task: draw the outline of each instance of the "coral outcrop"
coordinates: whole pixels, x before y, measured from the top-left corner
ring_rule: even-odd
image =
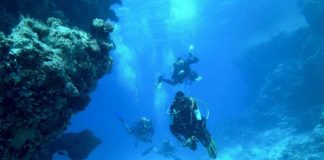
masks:
[[[94,18],[99,18],[104,20],[109,19],[114,21],[118,21],[118,18],[113,10],[109,8],[114,4],[121,4],[121,0],[0,0],[0,18],[2,22],[0,25],[0,31],[1,31],[7,34],[10,33],[11,29],[19,23],[20,16],[29,17],[45,21],[50,17],[58,18],[62,20],[66,23],[71,26],[75,26],[79,28],[85,30],[89,30],[88,26]]]
[[[87,158],[90,154],[102,141],[94,135],[93,134],[90,130],[84,130],[78,133],[66,133],[60,136],[59,138],[52,141],[45,145],[43,145],[39,151],[35,152],[31,158],[31,160],[48,160],[53,159],[53,155],[56,153],[64,154],[70,158],[72,160],[82,160],[87,159]]]
[[[0,130],[0,159],[8,160],[13,159],[28,159],[28,155],[43,144],[55,138],[65,130],[69,124],[69,120],[72,115],[77,112],[83,110],[90,100],[89,93],[96,87],[96,81],[106,73],[110,71],[112,64],[112,60],[108,54],[109,50],[113,48],[113,44],[109,40],[109,33],[113,30],[112,26],[98,19],[94,20],[91,28],[93,35],[87,33],[80,30],[68,28],[59,19],[53,18],[49,18],[46,24],[36,20],[28,18],[23,18],[16,28],[15,26],[10,35],[6,36],[0,32],[0,78],[0,119],[1,123]]]

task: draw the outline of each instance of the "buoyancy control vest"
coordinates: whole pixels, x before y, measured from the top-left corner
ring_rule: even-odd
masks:
[[[183,126],[192,125],[197,121],[194,111],[198,109],[197,105],[193,98],[191,97],[185,97],[178,99],[175,101],[173,103],[170,109],[170,113],[173,118],[173,124]]]

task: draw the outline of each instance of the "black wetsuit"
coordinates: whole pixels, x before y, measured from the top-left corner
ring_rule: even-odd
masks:
[[[133,135],[140,140],[144,142],[152,142],[152,140],[151,140],[154,134],[154,131],[152,122],[145,122],[141,120],[134,125],[135,126],[130,127],[124,122],[123,121],[123,125],[127,131],[129,133]]]
[[[171,78],[171,80],[169,79],[161,78],[160,81],[163,81],[171,85],[175,85],[179,83],[182,83],[187,79],[190,81],[188,82],[195,81],[196,78],[198,78],[198,74],[195,72],[191,70],[190,65],[198,62],[199,60],[198,58],[191,55],[188,55],[190,56],[186,59],[181,58],[179,57],[177,61],[173,65],[174,70],[173,71]],[[182,73],[180,75],[180,72],[184,72]],[[184,63],[181,63],[182,62]]]
[[[170,124],[170,129],[172,133],[178,140],[183,141],[181,137],[184,137],[186,141],[188,139],[194,137],[202,143],[205,147],[209,146],[212,140],[211,136],[209,132],[206,127],[206,120],[203,116],[201,120],[197,120],[194,111],[198,109],[197,106],[196,102],[195,102],[188,97],[184,97],[175,101],[174,101],[170,108],[170,113],[172,117],[173,121],[171,125]],[[190,146],[191,149],[194,150],[196,149],[196,144],[194,141],[193,146]]]
[[[135,135],[141,140],[144,142],[152,142],[152,140],[151,140],[154,134],[154,130],[152,126],[153,126],[151,122],[146,122],[148,126],[145,127],[145,122],[140,121],[135,125],[137,126],[132,129],[134,135]]]

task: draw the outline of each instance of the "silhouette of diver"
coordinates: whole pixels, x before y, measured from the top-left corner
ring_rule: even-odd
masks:
[[[205,146],[207,150],[209,155],[211,159],[216,159],[217,153],[216,147],[212,137],[206,127],[206,120],[201,114],[194,99],[191,97],[187,97],[183,92],[179,91],[175,94],[175,99],[170,108],[169,112],[171,120],[170,129],[172,134],[181,142],[184,147],[188,147],[192,150],[196,150],[197,146],[196,142],[199,140],[203,146]]]
[[[171,78],[172,79],[167,79],[162,76],[159,76],[158,81],[158,86],[160,86],[162,82],[164,82],[171,85],[181,84],[185,81],[189,83],[190,84],[194,81],[198,81],[202,79],[203,78],[196,73],[196,72],[191,70],[190,65],[198,62],[199,60],[197,57],[193,56],[193,51],[194,47],[192,46],[193,45],[189,46],[189,54],[187,58],[179,57],[178,56],[177,60],[173,65],[173,72]]]
[[[159,148],[153,147],[153,146],[144,151],[142,154],[144,156],[148,154],[152,151],[153,151],[165,157],[166,158],[173,158],[175,160],[182,160],[174,155],[176,150],[174,144],[169,140],[164,140],[161,147]]]
[[[123,126],[128,133],[133,135],[136,137],[135,146],[136,148],[137,146],[137,141],[139,140],[146,143],[152,143],[152,138],[154,134],[153,124],[151,120],[145,117],[141,117],[132,127],[129,127],[125,121],[124,120],[124,119],[119,116],[115,115],[117,119],[121,122]]]

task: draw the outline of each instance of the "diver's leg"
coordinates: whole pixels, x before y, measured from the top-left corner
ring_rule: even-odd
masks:
[[[177,84],[177,81],[173,80],[165,79],[166,78],[161,78],[160,82],[164,82],[168,84],[173,85],[173,86]]]
[[[183,160],[179,158],[173,155],[172,154],[172,158],[175,160]]]
[[[155,151],[157,149],[153,147],[155,146],[152,146],[150,147],[143,152],[142,155],[142,156],[146,156],[148,154],[152,151]]]
[[[197,72],[191,71],[189,75],[189,80],[192,81],[199,81],[203,78],[196,73]]]
[[[207,128],[204,127],[196,136],[199,141],[200,141],[202,145],[206,147],[207,150],[210,157],[210,158],[215,159],[216,159],[217,155],[217,151],[215,143],[213,140],[213,139],[210,133],[207,129]]]
[[[164,78],[163,76],[159,76],[157,85],[159,89],[161,86],[162,82],[164,82],[171,85],[175,86],[178,82],[172,78],[172,80]]]

